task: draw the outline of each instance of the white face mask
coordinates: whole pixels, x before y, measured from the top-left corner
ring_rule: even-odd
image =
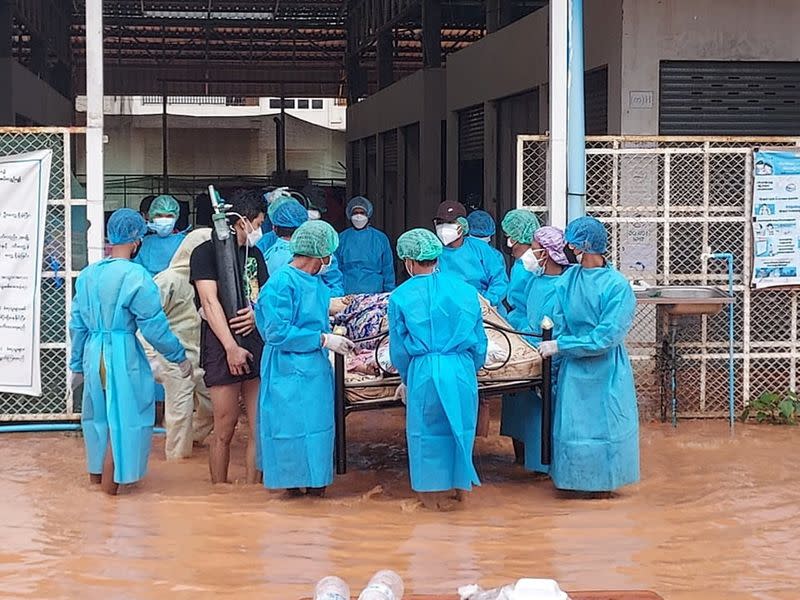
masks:
[[[455,223],[449,223],[445,224],[440,224],[436,226],[436,233],[443,245],[448,246],[459,239],[462,235],[460,226]]]
[[[158,217],[153,219],[152,224],[148,227],[160,237],[167,237],[173,233],[177,219],[170,217]]]
[[[323,261],[319,270],[317,273],[317,275],[321,276],[327,272],[330,269],[331,261],[330,257],[327,263]]]
[[[320,211],[311,209],[313,210],[307,210],[309,220],[319,220],[321,219],[321,215]]]
[[[484,242],[489,243],[491,242],[491,236],[487,237],[481,237],[475,236],[475,238],[479,240]]]
[[[261,239],[263,235],[261,228],[254,228],[249,221],[245,221],[246,225],[250,230],[247,234],[247,239],[246,243],[249,248],[255,247],[256,245]]]
[[[507,241],[507,247],[509,248],[513,248],[516,244],[516,242],[510,238],[508,238]]]
[[[535,275],[542,275],[544,271],[544,266],[540,264],[533,250],[529,249],[519,257],[525,270]]]
[[[414,277],[413,268],[413,263],[410,261],[404,261],[404,265],[407,273],[410,277]]]
[[[365,215],[359,214],[355,214],[350,219],[353,225],[356,229],[360,230],[366,227],[370,219]]]

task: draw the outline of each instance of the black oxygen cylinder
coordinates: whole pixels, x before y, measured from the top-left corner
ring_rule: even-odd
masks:
[[[219,299],[228,320],[237,316],[240,309],[246,308],[249,304],[244,292],[243,272],[245,266],[240,264],[237,239],[230,229],[225,211],[219,208],[212,218],[213,224],[211,239],[213,244],[218,277],[217,285]],[[237,343],[241,343],[241,336],[234,335]]]

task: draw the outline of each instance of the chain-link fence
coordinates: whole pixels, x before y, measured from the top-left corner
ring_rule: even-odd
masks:
[[[82,128],[0,128],[0,156],[12,155],[50,148],[53,152],[43,252],[41,313],[41,361],[42,397],[36,397],[4,393],[0,394],[0,421],[74,420],[79,415],[80,407],[74,402],[66,381],[69,351],[68,318],[70,312],[74,277],[87,263],[87,251],[86,200],[73,199],[72,155],[73,137],[85,133]]]
[[[800,341],[798,337],[798,291],[794,289],[751,290],[752,246],[751,224],[753,149],[762,146],[798,146],[800,140],[785,138],[741,139],[737,138],[592,137],[587,139],[587,212],[604,222],[610,234],[610,259],[627,277],[661,285],[710,285],[728,289],[726,264],[703,258],[706,252],[731,252],[734,257],[734,289],[735,399],[737,410],[764,392],[783,392],[796,389]],[[678,412],[685,417],[718,417],[728,414],[728,317],[726,310],[714,316],[683,317],[676,330]],[[665,415],[671,398],[667,346],[667,318],[652,305],[640,304],[627,344],[634,364],[641,411],[644,416]],[[522,135],[518,139],[518,204],[546,214],[547,207],[547,137]]]

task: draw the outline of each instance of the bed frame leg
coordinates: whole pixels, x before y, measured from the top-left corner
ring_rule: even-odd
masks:
[[[345,372],[344,357],[337,354],[334,359],[334,415],[335,433],[334,456],[336,473],[339,475],[345,474],[347,470],[346,429],[345,386]]]
[[[552,461],[552,358],[547,358],[542,361],[542,420],[541,451],[541,462],[545,465],[550,465]],[[542,333],[543,342],[552,340],[552,328],[547,329],[543,328]]]

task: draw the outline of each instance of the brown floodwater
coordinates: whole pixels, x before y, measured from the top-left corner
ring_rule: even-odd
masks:
[[[664,425],[644,425],[641,436],[643,482],[610,499],[586,500],[559,497],[548,481],[536,481],[511,465],[511,444],[495,436],[477,441],[476,462],[483,484],[456,513],[430,513],[416,504],[407,479],[401,414],[390,411],[350,416],[350,473],[337,479],[326,499],[286,500],[259,487],[240,484],[212,487],[208,481],[205,448],[188,462],[165,463],[162,438],[157,440],[147,478],[114,499],[89,486],[84,471],[82,439],[76,434],[0,434],[0,596],[17,598],[142,599],[223,597],[292,600],[311,594],[315,580],[332,573],[347,579],[356,594],[376,569],[393,568],[403,575],[408,593],[443,593],[474,581],[490,587],[526,576],[554,578],[566,589],[652,589],[668,599],[800,599],[800,536],[797,531],[800,484],[798,478],[800,428],[738,425],[733,437],[723,422],[683,422],[676,430]],[[242,444],[237,440],[232,478],[244,478]]]

